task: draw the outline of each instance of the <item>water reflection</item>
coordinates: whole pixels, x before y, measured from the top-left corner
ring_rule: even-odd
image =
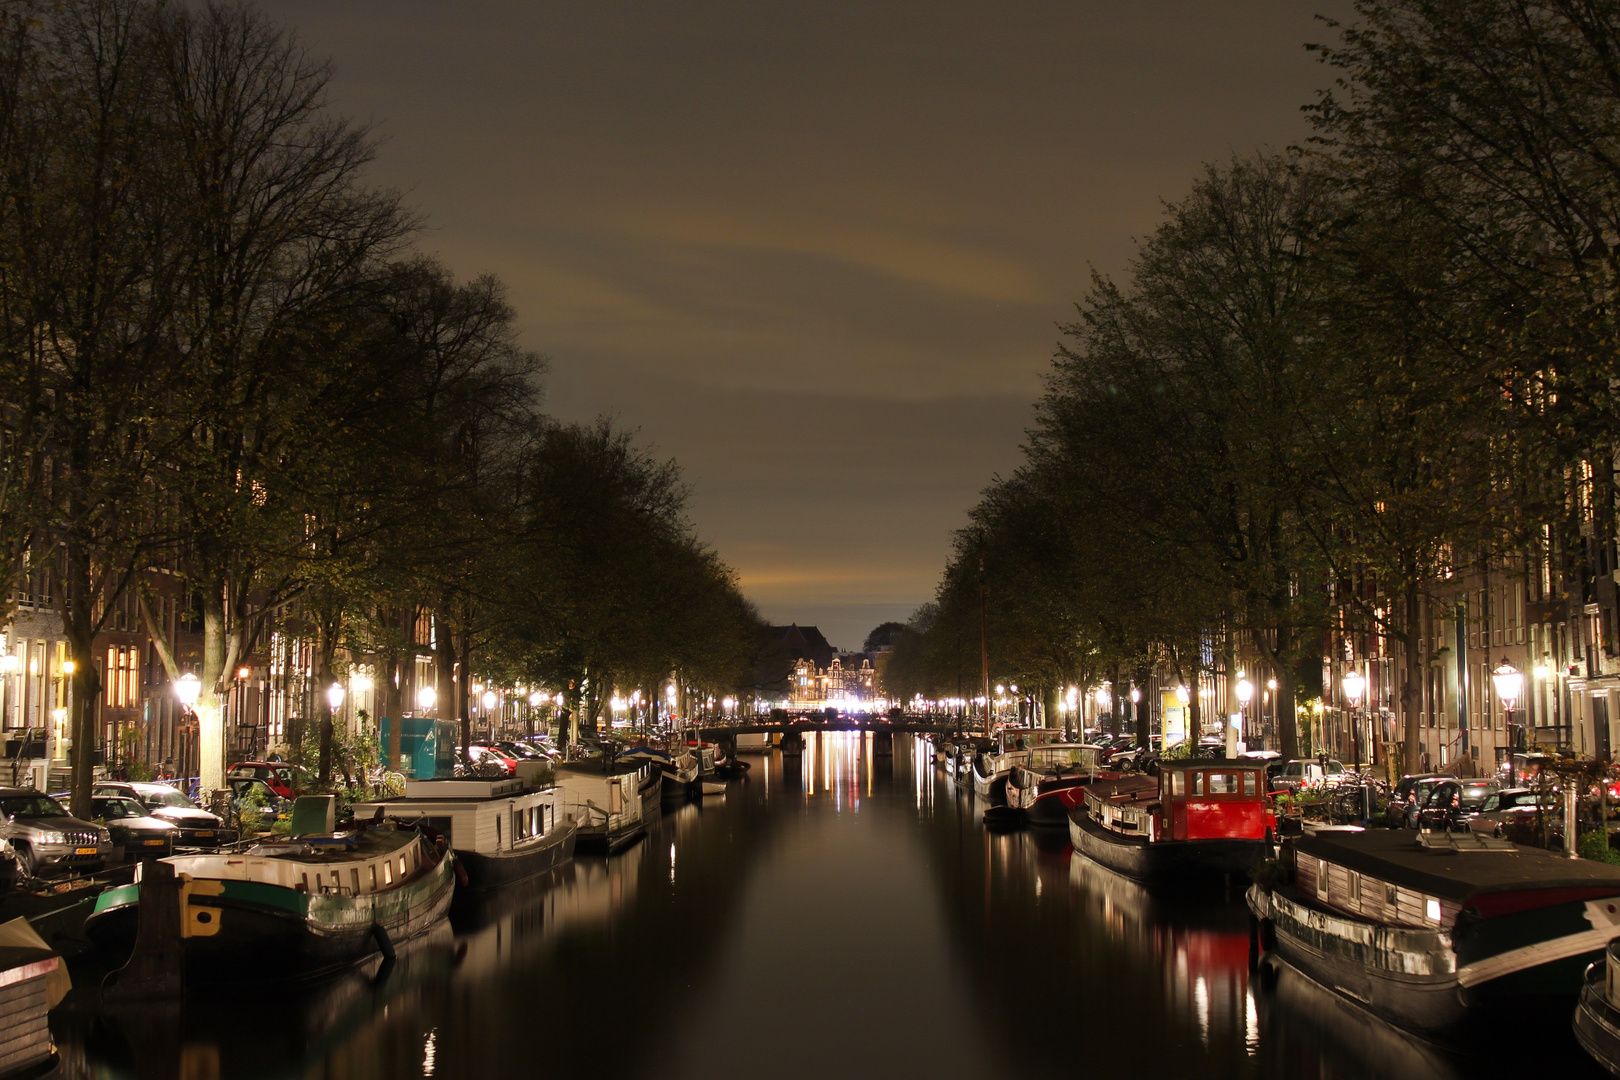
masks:
[[[669,810],[643,843],[612,859],[582,859],[405,949],[385,979],[373,966],[312,992],[275,989],[188,1004],[183,1014],[101,1015],[83,990],[53,1020],[67,1076],[382,1080],[397,1077],[569,1076],[580,1077],[1068,1076],[1104,1070],[1173,1077],[1440,1078],[1478,1071],[1356,1012],[1299,977],[1251,977],[1242,899],[1190,901],[1151,892],[1074,854],[1063,837],[986,831],[980,804],[936,767],[928,744],[898,735],[890,748],[870,734],[811,733],[801,755],[745,754],[754,768],[723,796]],[[1577,1052],[1552,1055],[1565,1076],[1590,1075]]]

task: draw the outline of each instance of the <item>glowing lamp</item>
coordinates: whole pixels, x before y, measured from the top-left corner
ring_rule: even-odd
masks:
[[[492,691],[485,691],[482,696],[481,700],[484,708],[488,710],[494,709],[498,701],[498,697],[496,693]]]
[[[1493,671],[1492,676],[1498,698],[1502,701],[1504,709],[1509,712],[1513,711],[1523,689],[1523,674],[1504,659],[1498,667]]]
[[[193,708],[200,695],[201,683],[195,674],[187,672],[174,681],[174,692],[179,703],[188,711]]]
[[[1252,682],[1245,678],[1240,678],[1236,685],[1235,689],[1236,695],[1240,705],[1245,706],[1252,700],[1255,688]]]
[[[1343,691],[1346,699],[1352,707],[1358,706],[1366,686],[1366,679],[1359,671],[1353,670],[1343,677],[1342,682]]]
[[[335,713],[340,709],[345,697],[345,690],[341,683],[334,682],[327,688],[326,697],[331,711]]]
[[[431,686],[421,686],[416,693],[416,700],[418,707],[425,710],[435,707],[437,697],[435,688]]]

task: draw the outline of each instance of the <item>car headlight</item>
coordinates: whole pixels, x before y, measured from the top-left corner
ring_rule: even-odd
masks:
[[[66,838],[62,832],[56,831],[42,831],[39,835],[39,842],[48,845],[64,845],[66,842]]]
[[[103,828],[98,830],[98,842],[104,844],[111,842],[111,834],[109,830]]]

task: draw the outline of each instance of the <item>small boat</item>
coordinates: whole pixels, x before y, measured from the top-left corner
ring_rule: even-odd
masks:
[[[406,781],[405,796],[353,804],[356,818],[386,818],[405,824],[419,824],[446,837],[468,879],[457,891],[457,901],[532,879],[573,858],[576,824],[562,812],[556,788],[526,789],[521,779],[431,779]]]
[[[171,920],[173,939],[151,944],[142,928],[143,947],[179,951],[186,980],[213,983],[323,977],[336,972],[430,930],[446,917],[455,885],[455,857],[444,837],[390,822],[337,833],[334,828],[335,799],[331,796],[302,796],[295,802],[292,839],[258,844],[244,851],[174,856],[141,864],[135,883],[101,892],[84,929],[106,958],[119,961],[133,950],[148,875],[167,884],[179,904],[178,920]]]
[[[1027,761],[1031,748],[1061,741],[1062,732],[1054,729],[1034,728],[1004,728],[985,746],[972,756],[972,782],[976,794],[994,804],[1005,802],[1007,779],[1014,767]]]
[[[699,767],[696,757],[683,747],[672,753],[643,745],[633,748],[620,755],[620,760],[632,760],[649,762],[657,766],[661,780],[661,798],[678,803],[694,796]]]
[[[1069,832],[1075,849],[1119,873],[1150,883],[1166,880],[1221,880],[1246,873],[1265,858],[1275,837],[1276,820],[1267,795],[1264,764],[1245,761],[1183,760],[1162,762],[1159,777],[1133,776],[1107,783],[1088,784],[1081,788],[1083,801],[1069,811]]]
[[[727,784],[723,779],[707,778],[701,778],[698,783],[701,797],[706,797],[726,794]]]
[[[663,795],[662,770],[655,765],[650,765],[638,775],[638,789],[642,807],[642,818],[644,826],[649,826],[661,819]]]
[[[1587,983],[1582,975],[1590,964],[1606,964],[1606,949],[1620,933],[1620,868],[1478,835],[1341,828],[1320,830],[1293,839],[1285,850],[1281,883],[1252,885],[1247,896],[1257,948],[1399,1028],[1443,1040],[1497,1016],[1512,1023],[1535,1012],[1569,1017]]]
[[[1031,748],[1024,762],[1013,767],[1007,778],[1005,789],[1006,817],[1010,824],[1028,824],[1034,827],[1068,829],[1069,811],[1081,801],[1082,793],[1072,790],[1094,782],[1110,782],[1121,778],[1117,771],[1101,767],[1099,763],[1100,748],[1091,745],[1074,743],[1055,743]]]
[[[600,754],[585,760],[560,764],[556,771],[557,782],[563,793],[564,802],[577,827],[576,852],[580,854],[612,854],[632,844],[645,833],[646,823],[643,814],[644,783],[658,768],[650,762],[618,759],[608,766]]]

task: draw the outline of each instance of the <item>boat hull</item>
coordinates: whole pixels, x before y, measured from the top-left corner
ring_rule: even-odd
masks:
[[[205,984],[257,983],[273,972],[287,979],[320,979],[359,963],[378,950],[381,935],[393,946],[427,932],[447,916],[455,886],[454,855],[442,858],[414,880],[387,892],[357,896],[312,895],[275,885],[249,881],[222,881],[217,895],[192,894],[190,906],[209,908],[216,931],[212,935],[184,937],[180,941],[187,980]],[[105,958],[121,965],[134,946],[139,912],[139,884],[110,891],[86,923],[85,930]]]
[[[646,833],[645,824],[640,821],[632,821],[610,830],[606,825],[580,827],[576,830],[575,853],[581,855],[613,855],[631,846]]]
[[[554,829],[537,844],[517,852],[481,853],[457,848],[457,857],[466,871],[468,884],[458,889],[457,898],[491,892],[541,876],[572,858],[576,841],[576,830],[573,824],[566,821]]]
[[[1604,989],[1605,976],[1603,967],[1599,965],[1588,976],[1574,1015],[1573,1028],[1577,1040],[1584,1050],[1613,1076],[1620,1077],[1620,1010],[1616,1010],[1605,1000]]]
[[[1225,839],[1150,842],[1141,838],[1117,836],[1091,820],[1083,808],[1076,808],[1069,816],[1070,838],[1075,849],[1109,869],[1143,882],[1188,881],[1219,882],[1230,876],[1245,875],[1265,857],[1268,845],[1265,840]]]
[[[1543,963],[1496,964],[1518,950],[1504,949],[1469,958],[1469,954],[1500,947],[1502,942],[1463,939],[1460,944],[1449,930],[1385,926],[1305,903],[1276,890],[1253,885],[1247,897],[1264,949],[1318,984],[1397,1027],[1434,1039],[1449,1040],[1480,1029],[1491,1017],[1524,1017],[1534,1013],[1569,1018],[1587,967],[1602,958],[1602,943],[1575,954],[1559,948],[1559,939],[1539,936],[1531,923],[1556,924],[1559,905],[1486,920],[1472,938],[1495,937],[1530,946]],[[1492,976],[1493,964],[1504,973]]]

